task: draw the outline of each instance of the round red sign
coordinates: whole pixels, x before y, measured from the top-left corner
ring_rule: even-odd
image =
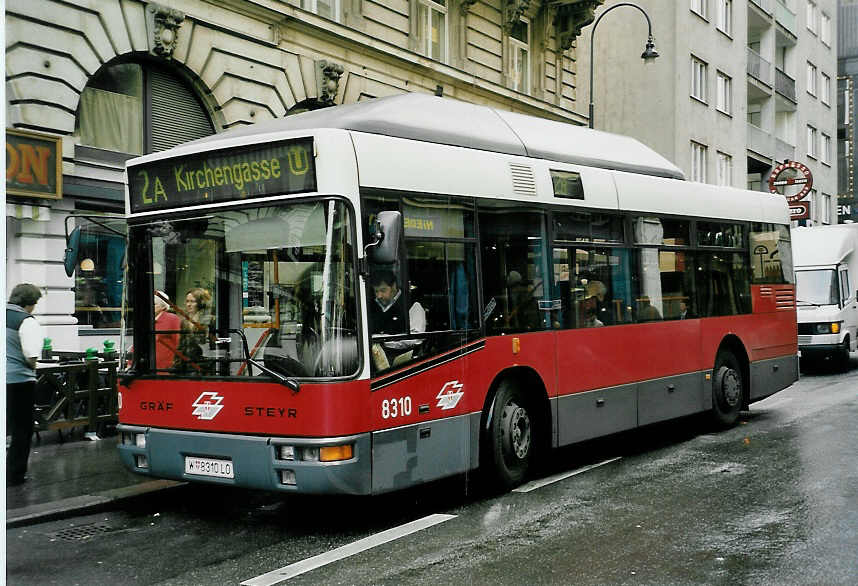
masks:
[[[813,182],[812,174],[809,168],[803,164],[793,161],[788,161],[774,168],[768,180],[770,192],[785,196],[789,203],[794,203],[800,201],[810,192]]]

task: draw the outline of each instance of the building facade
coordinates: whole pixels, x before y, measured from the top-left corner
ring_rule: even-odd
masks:
[[[123,168],[127,159],[231,128],[307,110],[411,91],[428,92],[578,124],[586,123],[578,98],[576,38],[603,0],[389,0],[175,0],[161,4],[137,0],[9,0],[6,4],[6,74],[7,166],[17,165],[13,173],[7,172],[7,291],[18,282],[32,282],[46,290],[35,312],[57,350],[93,348],[118,334],[123,258],[122,229],[110,220],[96,217],[96,227],[82,242],[82,253],[74,277],[67,277],[63,264],[66,231],[94,220],[77,217],[124,212]]]
[[[639,58],[647,37],[646,20],[631,7],[619,7],[598,24],[594,40],[594,128],[634,136],[680,166],[690,180],[767,191],[770,172],[786,160],[802,163],[812,171],[813,185],[807,197],[810,217],[801,223],[816,225],[837,223],[836,92],[837,63],[835,34],[837,17],[836,0],[639,0],[639,4],[650,17],[659,58],[647,66]],[[580,71],[588,71],[591,27],[586,28],[579,42]],[[596,15],[617,4],[617,0],[608,0]],[[581,86],[580,99],[589,99],[589,88]]]
[[[855,189],[856,148],[856,118],[858,103],[858,40],[858,0],[839,0],[838,11],[838,64],[837,97],[838,119],[837,123],[838,151],[838,216],[840,224],[846,221],[858,221],[858,200]]]

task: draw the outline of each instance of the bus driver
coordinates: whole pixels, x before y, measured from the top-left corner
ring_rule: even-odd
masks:
[[[408,312],[408,323],[405,319],[404,308],[405,302],[395,274],[389,269],[373,271],[371,282],[373,289],[374,301],[370,303],[369,319],[373,335],[381,334],[394,335],[408,332],[417,334],[424,333],[426,329],[426,317],[425,310],[419,302],[414,302]],[[421,339],[415,340],[400,340],[384,342],[383,347],[379,344],[373,344],[373,356],[377,369],[382,370],[389,368],[391,361],[395,363],[397,357],[401,363],[412,358],[414,348],[423,343]]]

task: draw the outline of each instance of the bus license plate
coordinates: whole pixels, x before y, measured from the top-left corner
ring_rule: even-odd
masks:
[[[214,459],[195,457],[185,457],[185,473],[188,474],[206,476],[232,479],[234,476],[233,462],[229,460]]]

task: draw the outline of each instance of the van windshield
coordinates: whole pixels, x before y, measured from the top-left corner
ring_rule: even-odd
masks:
[[[838,289],[836,277],[836,272],[832,269],[821,269],[817,270],[796,271],[796,297],[798,305],[838,305]]]

